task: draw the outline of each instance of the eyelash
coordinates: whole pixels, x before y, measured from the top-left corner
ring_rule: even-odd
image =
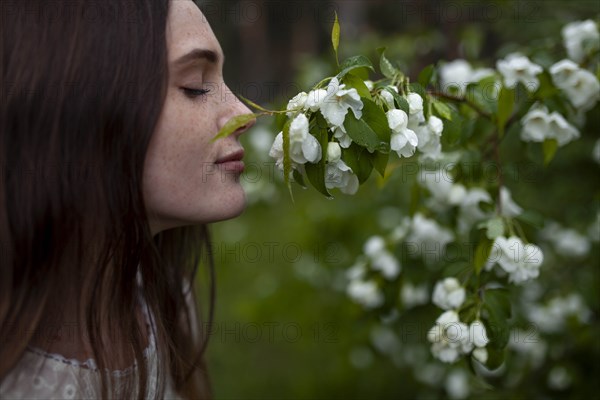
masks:
[[[211,91],[208,89],[198,89],[186,88],[182,88],[182,89],[187,97],[194,99],[205,95],[209,93]]]

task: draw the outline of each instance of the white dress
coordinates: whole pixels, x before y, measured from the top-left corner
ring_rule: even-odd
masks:
[[[97,398],[98,392],[93,388],[99,388],[100,374],[93,359],[82,361],[65,358],[59,354],[49,353],[37,348],[29,346],[17,364],[5,378],[0,385],[0,400],[14,399],[82,399]],[[144,356],[149,362],[149,378],[147,392],[145,398],[150,399],[155,398],[156,372],[158,361],[155,339],[151,329],[149,329],[149,345],[144,351]],[[124,370],[111,372],[117,383],[115,398],[124,398],[118,386],[119,378],[138,372],[135,364]],[[174,390],[171,380],[167,378],[164,399],[182,399]],[[155,323],[149,316],[145,304],[142,308],[148,325]]]

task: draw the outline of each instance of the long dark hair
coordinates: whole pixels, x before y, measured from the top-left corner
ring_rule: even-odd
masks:
[[[143,296],[155,320],[155,335],[161,367],[166,368],[181,395],[191,398],[207,397],[211,393],[201,357],[207,340],[195,309],[187,307],[184,281],[191,281],[192,295],[195,271],[202,259],[209,270],[208,323],[212,322],[214,279],[206,225],[170,229],[152,237],[142,195],[142,177],[146,151],[165,100],[168,80],[166,29],[169,0],[47,2],[43,0],[3,0],[0,43],[2,86],[0,106],[0,349],[0,383],[25,352],[52,298],[66,289],[76,291],[81,334],[88,336],[99,371],[112,370],[123,359],[136,359],[139,380],[130,382],[128,394],[143,398],[148,386],[148,370],[143,354],[142,327],[135,315],[138,296]],[[110,396],[110,375],[102,374],[101,397]],[[158,396],[164,391],[163,369],[158,378]],[[111,333],[131,340],[111,341]],[[143,285],[135,285],[138,271]]]

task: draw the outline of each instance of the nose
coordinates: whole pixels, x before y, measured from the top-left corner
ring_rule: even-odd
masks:
[[[224,110],[219,120],[219,129],[221,128],[232,118],[239,115],[248,114],[253,112],[236,96],[232,92],[227,85],[224,85],[225,92],[222,97],[224,99],[225,105]],[[256,123],[256,119],[252,119],[247,123],[236,130],[232,135],[238,137],[250,128]]]

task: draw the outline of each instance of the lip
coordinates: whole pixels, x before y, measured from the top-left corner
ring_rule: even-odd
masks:
[[[242,162],[242,165],[243,164],[242,160],[244,155],[244,151],[243,149],[239,149],[220,158],[214,163],[217,164],[222,164],[229,163]]]

